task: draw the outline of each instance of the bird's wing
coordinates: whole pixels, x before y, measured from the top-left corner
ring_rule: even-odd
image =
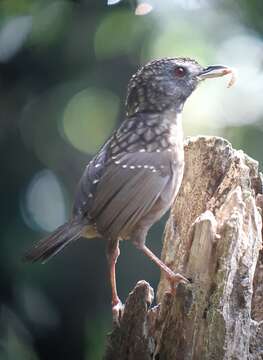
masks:
[[[73,217],[87,218],[87,214],[88,214],[93,202],[94,196],[93,196],[96,190],[98,180],[100,179],[104,170],[108,155],[109,141],[104,144],[104,145],[86,167],[79,182],[75,196],[73,208]]]
[[[103,146],[87,166],[80,180],[75,197],[73,209],[73,217],[87,218],[94,201],[94,196],[97,191],[98,182],[111,164],[113,159],[122,156],[128,153],[132,153],[131,156],[134,156],[134,152],[139,151],[139,149],[143,147],[144,138],[143,137],[147,129],[141,128],[140,125],[142,122],[139,115],[135,117],[127,118],[113,135]],[[145,115],[143,120],[147,120],[150,124],[159,120],[159,116],[149,115]],[[136,131],[136,126],[138,127],[137,132]]]
[[[99,233],[113,239],[117,238],[122,234],[129,234],[140,219],[146,215],[153,206],[168,183],[171,177],[171,153],[165,151],[153,154],[145,152],[127,153],[120,154],[112,161],[108,163],[104,172],[98,183],[91,208],[89,212],[89,216],[96,224]]]

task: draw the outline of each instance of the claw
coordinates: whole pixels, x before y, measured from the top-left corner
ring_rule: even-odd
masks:
[[[173,275],[169,275],[168,278],[168,280],[170,284],[170,292],[175,293],[177,285],[180,283],[189,284],[190,282],[187,278],[182,275],[178,273],[174,273]]]

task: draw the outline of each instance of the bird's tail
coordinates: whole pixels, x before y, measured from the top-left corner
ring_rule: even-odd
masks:
[[[38,243],[30,250],[24,255],[24,260],[27,261],[34,262],[38,261],[45,262],[62,250],[66,246],[73,241],[78,239],[81,235],[84,225],[73,220],[66,223],[59,227],[50,235],[42,240]]]

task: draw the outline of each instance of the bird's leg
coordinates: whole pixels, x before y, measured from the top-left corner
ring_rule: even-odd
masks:
[[[145,244],[141,244],[135,243],[136,247],[140,249],[146,255],[164,272],[171,286],[171,290],[174,290],[176,285],[180,282],[189,283],[188,279],[186,278],[182,275],[178,273],[175,273],[158,258]]]
[[[119,241],[118,241],[113,245],[110,243],[107,249],[107,255],[109,267],[110,281],[111,285],[112,299],[112,305],[113,321],[117,323],[119,323],[120,317],[121,319],[123,309],[123,305],[120,300],[117,293],[116,280],[116,275],[115,268],[118,257],[120,253],[119,246]]]

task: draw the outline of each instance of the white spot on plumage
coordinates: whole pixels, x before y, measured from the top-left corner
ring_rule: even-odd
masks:
[[[135,167],[136,166],[132,165],[128,168],[133,169],[135,169]]]
[[[121,161],[117,160],[114,162],[116,165],[120,164],[120,162]]]
[[[88,197],[91,198],[93,197],[93,194],[91,193],[89,193]]]
[[[95,168],[97,168],[102,165],[99,163],[95,165]]]
[[[146,152],[146,150],[144,149],[140,149],[139,152]]]
[[[161,150],[160,149],[156,149],[156,152],[161,152]]]
[[[121,166],[123,167],[121,168],[127,168],[127,165],[125,164]]]
[[[93,184],[97,184],[99,181],[99,179],[95,179],[94,181],[93,179]]]
[[[146,169],[148,168],[148,165],[146,165],[142,166]]]

